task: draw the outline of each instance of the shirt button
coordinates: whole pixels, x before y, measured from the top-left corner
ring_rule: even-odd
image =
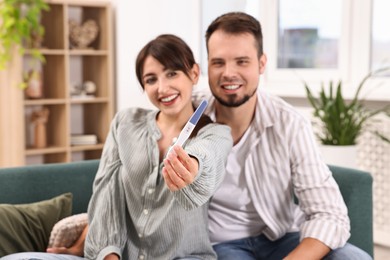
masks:
[[[151,194],[154,192],[154,189],[150,188],[149,190],[148,188],[148,193]]]
[[[148,209],[144,209],[143,212],[146,216],[149,212]]]
[[[144,255],[140,255],[139,258],[140,260],[144,259]]]
[[[138,234],[139,238],[142,238],[143,237],[141,233]]]

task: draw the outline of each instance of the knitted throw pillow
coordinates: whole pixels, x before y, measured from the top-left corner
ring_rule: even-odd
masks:
[[[66,247],[68,248],[72,246],[80,236],[85,227],[88,223],[88,218],[87,213],[80,213],[82,214],[73,215],[63,219],[56,223],[53,228],[51,232],[48,247]]]

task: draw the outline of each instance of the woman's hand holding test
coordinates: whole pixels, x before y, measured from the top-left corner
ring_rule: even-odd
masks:
[[[168,187],[172,191],[176,191],[181,189],[193,182],[198,172],[198,162],[195,158],[191,157],[186,153],[182,147],[177,145],[173,147],[173,152],[170,152],[167,158],[163,160],[164,166],[162,172],[163,176]]]

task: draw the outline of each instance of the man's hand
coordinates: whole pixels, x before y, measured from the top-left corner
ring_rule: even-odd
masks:
[[[286,260],[295,260],[293,259],[302,260],[312,260],[321,259],[327,255],[330,251],[330,248],[328,247],[323,243],[316,239],[312,238],[304,238],[298,246],[288,255],[283,259]]]
[[[168,187],[172,191],[176,191],[185,187],[193,182],[198,172],[198,161],[187,154],[182,147],[178,146],[174,146],[173,149],[168,156],[164,161],[164,166],[162,172],[163,176]]]
[[[68,254],[78,256],[83,256],[84,254],[84,246],[85,240],[88,230],[88,225],[86,225],[83,231],[77,241],[72,246],[68,248],[64,247],[51,248],[47,248],[47,250],[45,250],[49,253],[62,254]]]

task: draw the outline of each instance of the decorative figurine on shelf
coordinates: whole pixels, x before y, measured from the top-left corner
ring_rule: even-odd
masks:
[[[43,97],[43,91],[42,76],[40,71],[34,70],[30,70],[25,78],[26,87],[25,92],[27,98],[34,99],[38,99]]]
[[[95,97],[95,93],[97,88],[95,83],[91,81],[86,81],[80,85],[73,85],[70,87],[71,91],[70,93],[73,99],[74,98],[90,98]]]
[[[73,20],[69,20],[69,38],[71,46],[71,48],[81,49],[85,49],[89,47],[92,42],[97,38],[99,30],[99,28],[95,20],[90,19],[86,21],[81,25],[80,26],[77,22]]]
[[[96,84],[94,82],[90,81],[85,81],[82,86],[83,90],[84,91],[86,95],[93,95],[96,91]]]
[[[49,109],[45,108],[44,107],[43,109],[33,112],[31,116],[31,120],[34,125],[35,123],[34,134],[34,147],[37,148],[43,148],[47,146],[46,124],[48,120],[49,114]]]

